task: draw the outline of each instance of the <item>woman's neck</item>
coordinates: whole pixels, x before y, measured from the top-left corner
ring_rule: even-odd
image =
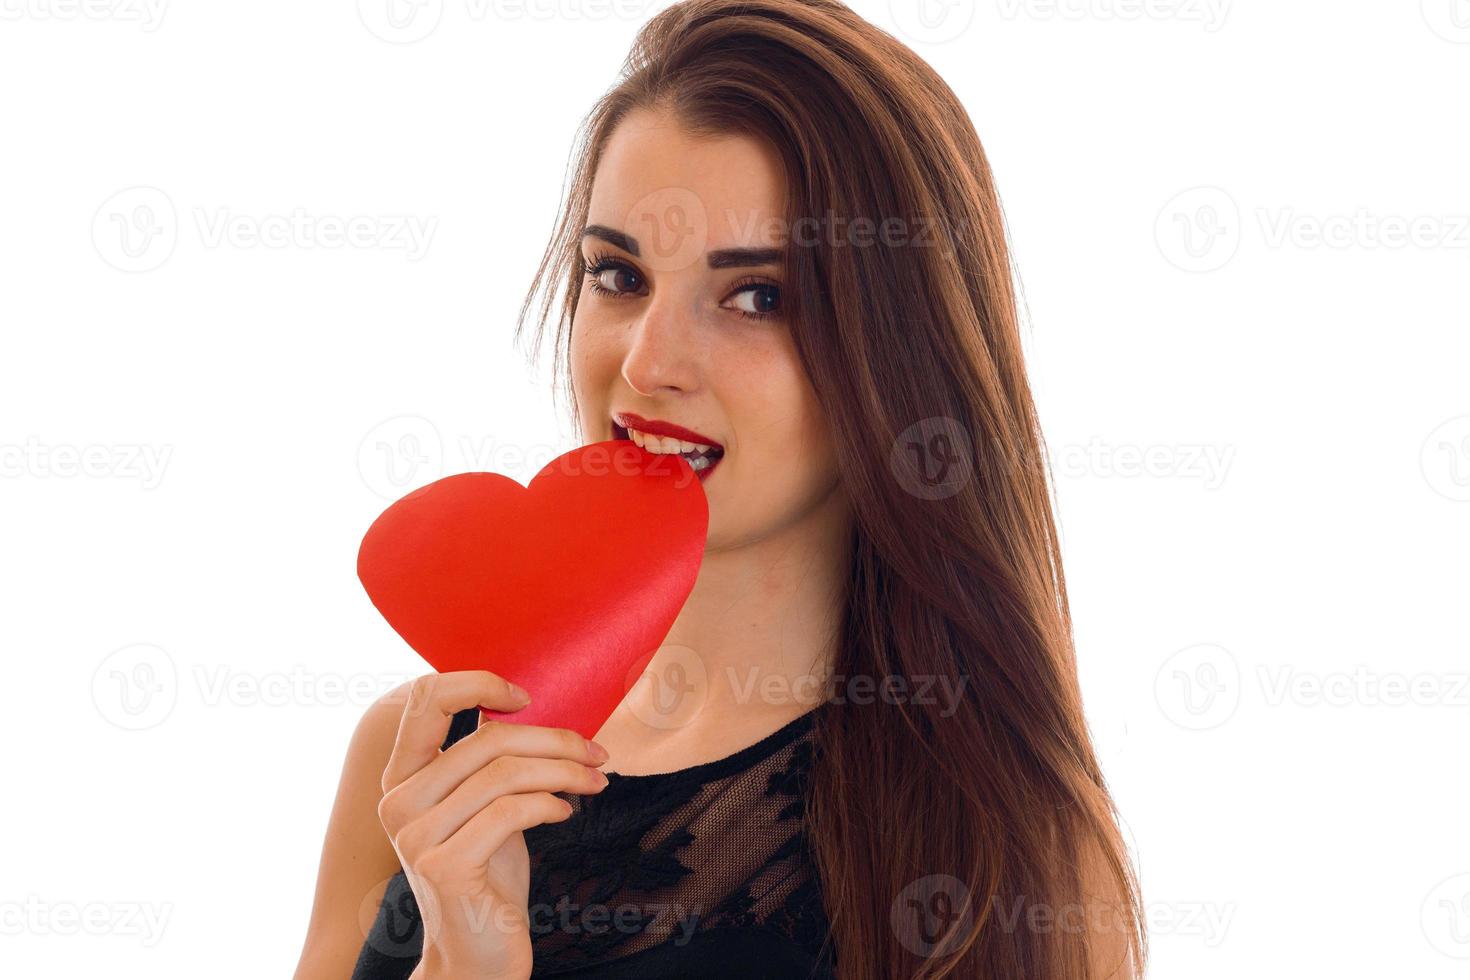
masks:
[[[799,520],[760,541],[706,551],[695,586],[665,640],[618,711],[672,737],[693,729],[730,732],[737,742],[743,734],[760,733],[817,706],[825,698],[841,621],[841,603],[850,569],[851,511],[841,488],[837,488]]]

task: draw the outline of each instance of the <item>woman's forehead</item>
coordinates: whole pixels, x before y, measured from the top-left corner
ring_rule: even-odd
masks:
[[[615,130],[594,177],[587,224],[612,228],[635,238],[644,248],[666,246],[673,237],[696,235],[707,249],[778,245],[784,240],[785,184],[779,160],[771,147],[743,135],[696,137],[645,114],[631,116]]]

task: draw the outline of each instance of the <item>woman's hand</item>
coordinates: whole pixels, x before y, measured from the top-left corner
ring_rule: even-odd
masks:
[[[486,670],[427,674],[416,679],[410,690],[395,744],[382,778],[384,794],[377,811],[416,898],[423,926],[423,957],[414,977],[527,978],[531,974],[532,956],[528,916],[529,859],[523,831],[532,826],[566,819],[572,808],[553,792],[595,793],[606,787],[606,777],[595,768],[607,759],[600,747],[567,729],[482,720],[478,730],[441,752],[453,713],[476,705],[499,711],[517,711],[530,702],[517,697],[508,681]]]

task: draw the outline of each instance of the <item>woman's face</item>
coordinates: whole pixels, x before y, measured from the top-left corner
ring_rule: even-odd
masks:
[[[767,144],[742,136],[697,139],[683,132],[671,115],[644,110],[625,117],[609,140],[594,179],[582,254],[587,265],[570,338],[572,382],[586,443],[624,437],[614,418],[622,412],[690,429],[724,452],[701,477],[709,505],[707,552],[739,547],[778,533],[808,516],[838,487],[838,477],[829,431],[798,357],[782,307],[779,251],[786,243],[784,181],[779,155]]]

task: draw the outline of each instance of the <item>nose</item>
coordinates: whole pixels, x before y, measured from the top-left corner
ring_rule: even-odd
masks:
[[[641,394],[651,396],[662,393],[695,391],[699,384],[700,367],[698,354],[695,349],[696,319],[691,312],[680,308],[667,292],[662,296],[654,296],[628,330],[621,373],[628,385]]]

